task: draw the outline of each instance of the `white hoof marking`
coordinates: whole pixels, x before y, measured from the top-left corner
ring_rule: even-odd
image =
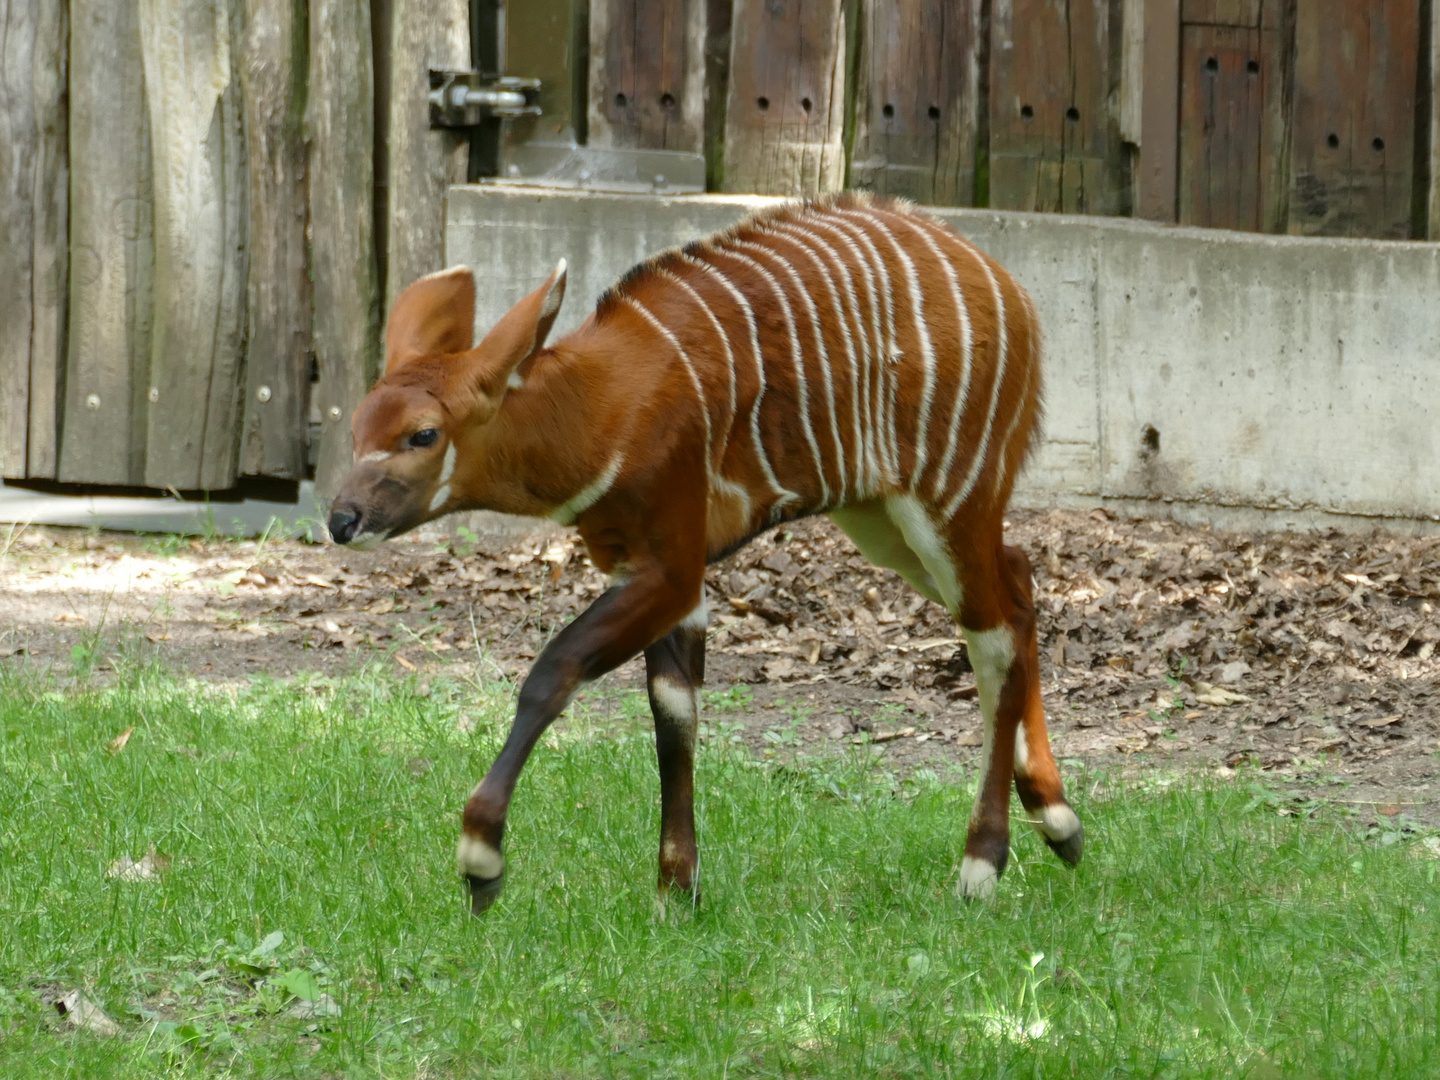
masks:
[[[959,883],[959,890],[962,897],[984,899],[992,895],[997,887],[999,875],[995,867],[987,860],[966,856],[962,860]]]
[[[1055,804],[1042,808],[1039,821],[1035,823],[1036,830],[1049,840],[1055,842],[1062,842],[1073,836],[1080,828],[1079,818],[1067,804]]]
[[[461,875],[487,880],[500,877],[504,869],[504,857],[487,843],[462,833],[457,850],[457,865]]]

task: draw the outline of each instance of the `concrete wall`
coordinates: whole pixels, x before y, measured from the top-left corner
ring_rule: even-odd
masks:
[[[1372,526],[1432,532],[1440,520],[1440,245],[1280,237],[1165,227],[1124,220],[939,209],[933,213],[1005,264],[1034,296],[1046,332],[1046,438],[1022,480],[1016,501],[1026,505],[1111,505],[1123,510],[1232,527]],[[558,332],[579,324],[601,291],[626,269],[652,253],[725,227],[772,200],[729,196],[658,197],[588,194],[486,186],[451,188],[447,219],[447,260],[475,267],[481,286],[476,332],[482,333],[515,301],[540,283],[562,256],[570,261],[569,288]]]

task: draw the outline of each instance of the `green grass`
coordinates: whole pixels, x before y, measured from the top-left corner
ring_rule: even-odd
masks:
[[[1440,929],[1434,912],[1436,863],[1423,843],[1370,841],[1340,818],[1284,816],[1246,785],[1187,782],[1123,789],[1072,776],[1090,846],[1078,872],[1065,871],[1022,826],[997,900],[968,907],[953,895],[970,798],[965,775],[894,781],[865,757],[787,768],[755,762],[722,737],[701,752],[702,908],[657,917],[653,888],[657,782],[638,697],[625,706],[618,737],[564,721],[526,770],[509,824],[509,889],[484,920],[471,919],[451,862],[459,805],[488,764],[508,721],[508,692],[436,680],[428,698],[381,678],[257,686],[232,694],[149,672],[109,691],[8,678],[0,694],[0,1076],[525,1076],[1419,1077],[1440,1075]],[[41,998],[79,986],[125,1028],[110,1040],[66,1028]],[[107,879],[107,866],[153,847],[174,860],[162,881]],[[318,1022],[286,1016],[295,995],[331,994],[343,1013]],[[134,724],[128,746],[112,755],[107,742]]]

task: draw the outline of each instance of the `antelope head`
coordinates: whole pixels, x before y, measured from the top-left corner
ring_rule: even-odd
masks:
[[[466,485],[476,466],[467,451],[495,418],[518,365],[542,347],[557,317],[564,294],[566,267],[563,259],[544,285],[517,303],[476,346],[473,342],[476,283],[470,268],[458,267],[422,278],[403,290],[387,321],[385,371],[355,411],[352,421],[354,463],[332,505],[327,526],[335,542],[364,550],[453,510],[466,508]]]

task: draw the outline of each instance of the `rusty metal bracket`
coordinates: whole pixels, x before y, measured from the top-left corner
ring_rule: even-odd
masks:
[[[506,76],[489,76],[477,71],[433,70],[429,72],[430,126],[434,128],[473,128],[492,118],[509,119],[542,114],[538,102],[541,85],[540,79]]]

